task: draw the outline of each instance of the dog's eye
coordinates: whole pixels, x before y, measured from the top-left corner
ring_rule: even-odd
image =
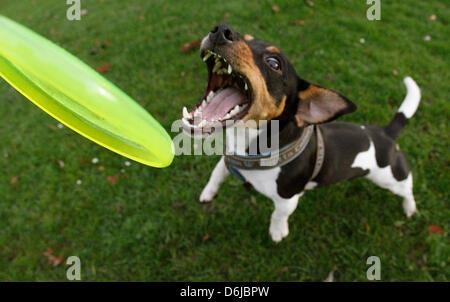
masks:
[[[272,57],[268,57],[267,59],[266,57],[266,62],[272,69],[277,71],[280,70],[280,63],[277,59]]]

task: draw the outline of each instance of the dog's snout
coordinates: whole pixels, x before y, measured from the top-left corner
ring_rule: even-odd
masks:
[[[231,27],[225,24],[221,24],[217,26],[216,26],[211,30],[210,34],[210,38],[211,42],[217,45],[234,42],[236,40],[237,36],[236,34]]]

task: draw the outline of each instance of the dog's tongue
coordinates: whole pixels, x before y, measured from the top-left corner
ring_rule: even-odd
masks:
[[[207,120],[218,120],[223,117],[231,110],[237,105],[241,105],[246,101],[246,97],[239,89],[233,88],[227,88],[222,90],[214,96],[212,100],[203,108],[202,113],[202,119]]]

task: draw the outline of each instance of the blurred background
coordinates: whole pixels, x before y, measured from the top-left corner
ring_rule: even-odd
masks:
[[[281,47],[303,78],[341,92],[358,105],[358,111],[342,119],[362,124],[387,125],[405,96],[402,78],[408,75],[414,78],[422,90],[422,101],[418,111],[400,137],[399,144],[407,155],[414,175],[414,190],[419,213],[409,221],[404,217],[400,198],[361,179],[306,193],[290,220],[290,235],[279,244],[274,244],[267,233],[273,202],[258,193],[244,191],[240,180],[230,177],[222,187],[216,200],[208,205],[198,204],[198,198],[219,156],[178,156],[167,169],[152,168],[128,160],[97,145],[61,125],[0,79],[0,281],[66,281],[67,257],[74,255],[81,259],[81,277],[83,281],[322,281],[333,271],[335,281],[366,281],[367,257],[374,255],[381,258],[381,281],[447,281],[449,253],[448,239],[449,219],[448,187],[449,173],[448,132],[449,102],[449,6],[443,1],[381,1],[381,21],[368,21],[366,11],[371,7],[364,1],[280,1],[233,1],[81,0],[81,21],[67,21],[66,12],[69,7],[64,0],[1,0],[0,13],[30,28],[71,52],[118,86],[144,107],[169,131],[173,121],[180,118],[182,106],[192,107],[202,95],[206,85],[206,69],[198,53],[199,40],[217,23],[226,23],[242,34],[247,33]]]

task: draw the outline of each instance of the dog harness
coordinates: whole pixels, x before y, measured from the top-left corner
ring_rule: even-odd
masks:
[[[315,130],[317,138],[317,147],[315,164],[312,176],[309,180],[313,180],[319,173],[323,165],[324,160],[325,148],[323,137],[320,128],[317,126],[311,125],[306,127],[299,139],[274,152],[268,154],[256,155],[236,155],[238,154],[225,155],[224,161],[229,171],[241,180],[245,181],[245,178],[239,173],[239,169],[248,170],[266,170],[284,166],[302,154],[306,148]]]

